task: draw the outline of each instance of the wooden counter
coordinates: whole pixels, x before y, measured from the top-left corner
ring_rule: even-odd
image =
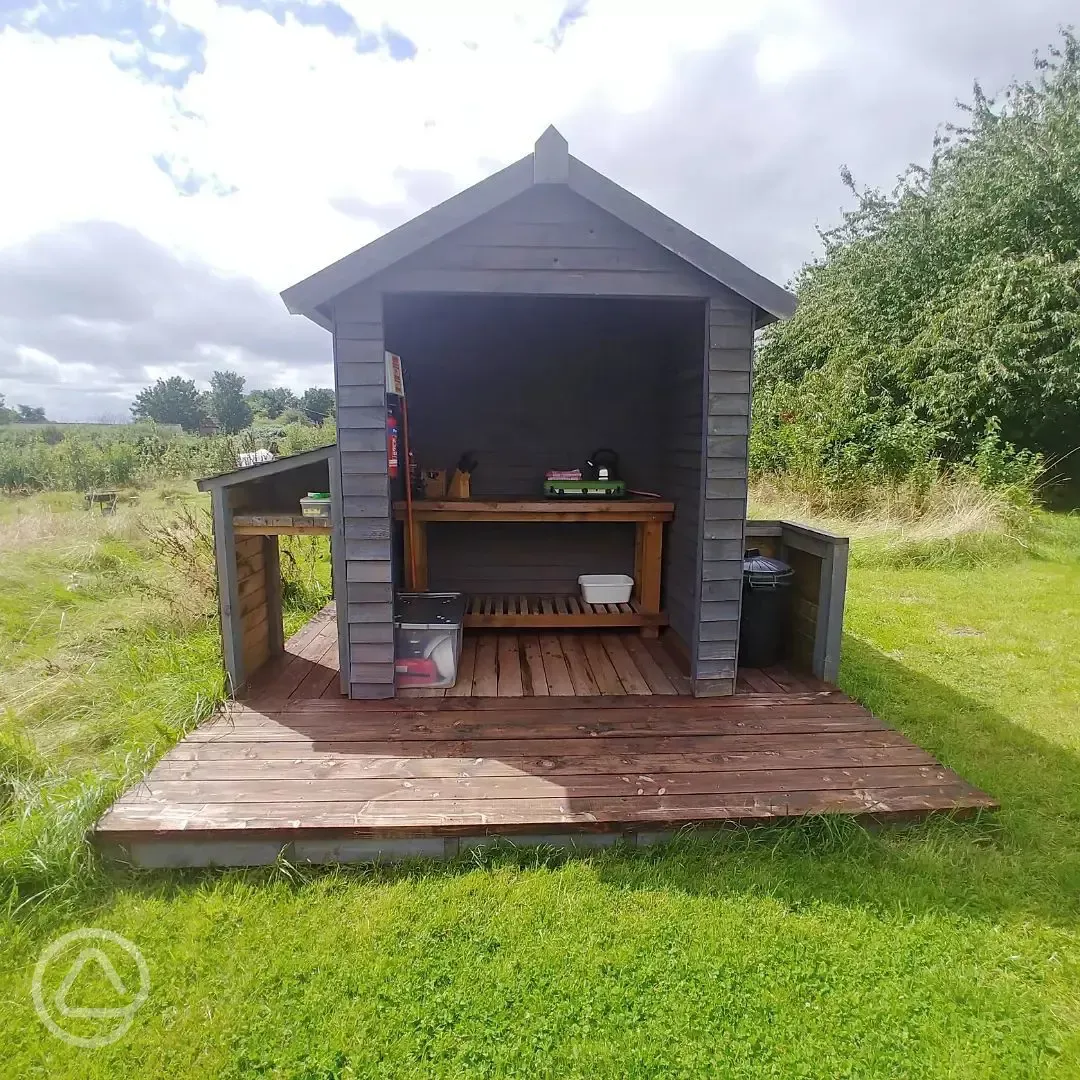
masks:
[[[660,608],[663,523],[674,518],[674,503],[658,499],[562,500],[534,499],[530,500],[493,498],[461,500],[417,500],[412,503],[414,527],[411,539],[406,529],[405,565],[407,588],[411,591],[424,591],[428,588],[427,527],[428,522],[578,523],[583,522],[634,523],[636,527],[634,593],[630,604],[588,605],[577,597],[548,596],[470,596],[466,616],[466,627],[543,627],[638,626],[651,635],[667,620]],[[407,513],[404,501],[394,503],[395,519],[404,521]]]
[[[234,512],[233,519],[234,533],[239,536],[270,535],[330,535],[333,522],[328,518],[314,518],[296,514],[273,512],[256,513]]]

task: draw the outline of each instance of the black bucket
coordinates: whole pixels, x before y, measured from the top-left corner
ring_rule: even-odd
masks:
[[[791,586],[795,571],[781,560],[761,556],[759,549],[749,549],[744,553],[743,574],[743,597],[739,644],[739,664],[743,667],[763,668],[777,664],[782,658],[790,626]]]

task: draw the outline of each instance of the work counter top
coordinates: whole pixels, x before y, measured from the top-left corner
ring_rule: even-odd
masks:
[[[535,521],[596,521],[619,522],[670,521],[674,514],[674,503],[660,499],[625,498],[619,499],[546,499],[472,498],[465,500],[414,500],[412,504],[414,520],[530,522]],[[406,502],[402,500],[394,503],[395,518],[402,521],[406,515]]]

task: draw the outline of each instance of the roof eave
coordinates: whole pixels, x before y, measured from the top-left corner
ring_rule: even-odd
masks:
[[[403,259],[528,190],[534,184],[561,183],[708,276],[751,302],[765,317],[759,324],[790,317],[796,308],[796,297],[568,153],[565,139],[551,127],[539,139],[534,152],[407,222],[280,293],[290,313],[303,314],[328,330],[333,326],[331,300]]]
[[[272,461],[237,469],[229,472],[197,480],[197,488],[203,492],[212,491],[286,472],[325,460],[330,461],[337,453],[336,443],[313,450],[278,458]]]
[[[719,282],[777,319],[790,317],[795,312],[796,300],[794,295],[758,273],[586,164],[570,156],[569,185],[575,192],[619,219],[711,278]]]
[[[533,182],[533,155],[530,154],[390,231],[282,292],[281,296],[288,310],[294,314],[302,314],[328,328],[332,324],[320,307],[357,284],[529,189]]]

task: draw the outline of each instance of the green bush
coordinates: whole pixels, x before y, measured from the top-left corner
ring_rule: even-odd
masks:
[[[928,480],[945,472],[971,470],[985,486],[1029,489],[1046,461],[1074,466],[1080,426],[1080,155],[1080,42],[1066,31],[1061,46],[1036,62],[1037,80],[1011,85],[997,103],[976,88],[965,126],[949,125],[936,141],[929,168],[912,166],[891,193],[857,190],[849,173],[842,174],[858,203],[837,228],[823,233],[824,257],[803,269],[796,282],[800,309],[790,321],[766,328],[758,351],[750,466],[759,473],[794,474],[823,482]]]

